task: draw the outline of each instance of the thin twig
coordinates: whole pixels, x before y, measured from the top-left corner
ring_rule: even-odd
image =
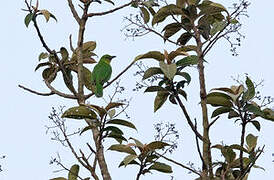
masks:
[[[21,85],[18,85],[18,87],[23,89],[31,93],[42,96],[50,96],[56,94],[54,92],[46,93],[41,93],[28,88]]]
[[[114,12],[121,9],[126,7],[132,4],[132,1],[128,3],[120,6],[116,8],[103,12],[95,13],[89,13],[86,15],[87,17],[100,16],[106,15]]]
[[[67,0],[71,11],[73,15],[73,16],[77,22],[79,25],[81,20],[72,2],[72,0]]]

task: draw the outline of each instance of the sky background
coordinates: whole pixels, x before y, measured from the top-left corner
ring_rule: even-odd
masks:
[[[0,111],[1,116],[0,135],[0,155],[6,155],[6,159],[0,159],[4,171],[0,173],[0,180],[25,179],[39,179],[43,180],[67,174],[63,172],[52,173],[60,168],[49,164],[51,157],[56,157],[56,153],[60,154],[63,163],[69,167],[75,162],[69,151],[57,143],[50,140],[51,135],[46,133],[45,125],[50,125],[48,117],[52,107],[63,105],[68,107],[76,105],[76,103],[56,96],[42,97],[31,94],[17,87],[21,84],[42,92],[48,92],[41,78],[41,71],[33,72],[38,62],[38,55],[44,51],[31,24],[27,30],[23,22],[26,13],[19,9],[24,8],[23,0],[15,1],[6,1],[2,4],[0,14],[1,19],[0,38],[0,46],[1,58],[0,62],[1,72],[0,80],[1,86],[0,98],[2,101]],[[248,73],[253,80],[257,82],[264,78],[264,86],[261,94],[274,96],[273,86],[274,82],[273,74],[274,40],[273,8],[274,2],[266,0],[254,0],[248,10],[250,18],[244,18],[242,32],[246,37],[238,50],[240,55],[234,58],[229,51],[229,45],[224,41],[219,42],[207,57],[206,72],[207,89],[225,86],[229,87],[235,83],[230,76],[236,77],[240,75],[243,79],[244,73]],[[128,98],[132,98],[131,105],[127,111],[132,121],[138,128],[138,134],[134,131],[128,131],[128,137],[135,137],[145,143],[154,140],[153,124],[160,122],[167,122],[176,123],[177,128],[180,132],[179,148],[171,157],[184,163],[192,162],[199,168],[198,154],[193,149],[193,136],[182,115],[176,106],[166,103],[157,113],[153,113],[153,106],[154,94],[146,94],[132,91],[138,78],[132,76],[138,68],[134,67],[124,75],[120,84],[126,87],[126,91],[122,96]],[[88,22],[85,40],[95,40],[97,44],[96,53],[100,56],[106,53],[116,55],[117,59],[112,63],[113,69],[113,78],[138,55],[151,50],[173,50],[173,46],[166,44],[156,36],[152,34],[134,40],[125,38],[121,30],[126,24],[123,17],[136,11],[130,8],[105,17],[96,17]],[[51,11],[58,18],[58,24],[51,20],[47,25],[42,17],[38,22],[50,47],[58,49],[62,46],[69,47],[68,36],[72,34],[74,44],[76,44],[77,25],[72,18],[66,1],[46,0],[40,0],[40,6]],[[263,166],[267,171],[253,170],[250,175],[250,180],[263,179],[273,179],[274,167],[272,154],[274,150],[273,131],[274,123],[263,121],[261,132],[257,132],[253,127],[248,127],[248,131],[260,136],[258,141],[259,145],[266,145],[265,152],[260,158],[257,164]],[[212,142],[230,144],[239,142],[239,125],[223,118],[212,130]],[[106,157],[109,162],[110,170],[114,180],[122,180],[135,179],[136,168],[116,168],[124,156],[115,152],[107,152]],[[200,116],[197,69],[190,68],[193,80],[191,85],[185,89],[189,94],[189,101],[185,103],[191,114],[199,120]],[[191,178],[188,172],[174,166],[174,174],[175,179]],[[82,137],[74,137],[73,140],[79,147],[92,137],[86,135]],[[154,173],[141,179],[168,179],[169,175]],[[67,125],[72,128],[83,127],[83,122],[70,120]],[[224,3],[227,7],[237,0],[218,1]],[[95,101],[104,105],[104,101],[91,99],[90,101]],[[54,84],[61,88],[59,79]],[[112,5],[106,5],[104,9],[110,9]],[[219,158],[219,152],[216,151],[216,157]],[[98,7],[92,7],[99,11]],[[117,0],[117,4],[122,4]]]

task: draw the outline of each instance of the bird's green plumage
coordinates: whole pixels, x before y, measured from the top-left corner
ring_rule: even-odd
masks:
[[[93,70],[92,75],[92,81],[94,85],[95,83],[94,92],[97,98],[98,97],[102,97],[103,95],[103,87],[104,83],[106,83],[110,78],[112,73],[112,69],[110,63],[111,59],[115,57],[116,56],[104,55],[96,65]]]

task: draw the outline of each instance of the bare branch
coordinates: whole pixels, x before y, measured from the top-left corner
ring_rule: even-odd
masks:
[[[79,25],[81,20],[72,2],[72,0],[67,0],[68,2],[68,4],[73,15],[73,16],[77,22]]]
[[[54,92],[46,93],[41,93],[28,88],[21,85],[18,85],[18,87],[23,89],[31,93],[42,96],[50,96],[56,94]]]
[[[132,1],[128,3],[120,6],[116,8],[112,9],[108,11],[96,13],[89,13],[88,12],[87,17],[100,16],[106,15],[114,12],[121,9],[126,7],[132,4]]]
[[[76,99],[78,98],[74,95],[66,94],[61,92],[57,90],[52,86],[51,85],[48,81],[45,80],[45,83],[48,88],[55,94],[65,98],[72,99]]]

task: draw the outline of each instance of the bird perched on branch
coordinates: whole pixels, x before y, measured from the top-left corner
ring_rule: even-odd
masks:
[[[107,54],[103,56],[102,56],[98,63],[95,66],[92,72],[92,75],[91,80],[94,86],[94,90],[93,92],[95,93],[96,97],[102,97],[103,95],[103,87],[104,83],[106,83],[110,78],[112,73],[112,69],[110,63],[112,59],[116,57],[117,56],[112,56]]]

